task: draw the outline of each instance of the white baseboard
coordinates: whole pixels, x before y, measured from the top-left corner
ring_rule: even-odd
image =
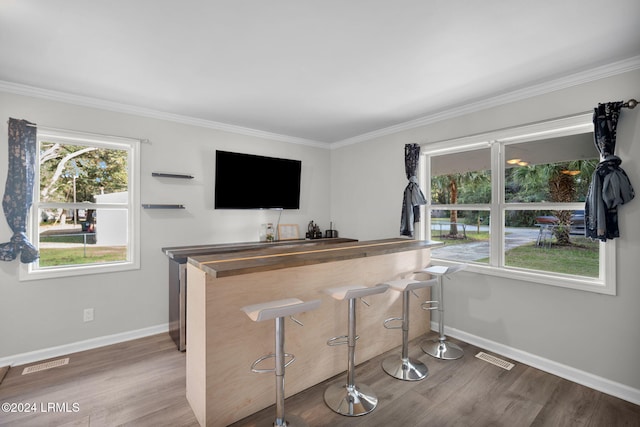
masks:
[[[630,402],[640,406],[640,390],[592,374],[530,353],[453,328],[445,327],[445,334],[473,345],[574,382]],[[0,366],[16,366],[61,356],[153,335],[168,332],[168,323],[145,328],[91,339],[25,353],[0,358]],[[437,331],[438,327],[437,322],[431,322],[431,329]]]
[[[530,353],[507,346],[503,344],[470,334],[454,328],[445,327],[445,334],[452,337],[486,350],[533,367],[560,377],[596,390],[619,398],[640,406],[640,390],[592,374]],[[431,330],[438,331],[438,324],[435,322],[431,322]]]
[[[92,349],[118,343],[162,333],[168,332],[168,323],[150,327],[106,336],[85,340],[63,345],[0,358],[0,367],[5,366],[15,366],[22,365],[73,353]]]

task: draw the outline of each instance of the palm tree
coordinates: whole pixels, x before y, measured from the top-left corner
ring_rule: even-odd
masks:
[[[515,192],[520,188],[527,198],[534,198],[526,201],[539,201],[548,199],[552,202],[563,203],[573,202],[582,197],[577,197],[578,189],[582,189],[579,194],[585,194],[584,189],[588,188],[588,183],[597,165],[597,160],[590,159],[539,165],[531,165],[514,169],[510,174]],[[554,229],[554,234],[559,245],[570,245],[571,211],[563,210],[558,210],[551,213],[558,219],[557,225]]]
[[[432,198],[435,202],[446,204],[457,204],[461,193],[466,194],[472,194],[485,193],[485,191],[479,191],[482,187],[490,186],[490,175],[488,171],[473,171],[469,172],[437,176],[432,178],[431,186]],[[458,236],[458,210],[452,209],[449,216],[450,228],[448,236],[454,238]]]

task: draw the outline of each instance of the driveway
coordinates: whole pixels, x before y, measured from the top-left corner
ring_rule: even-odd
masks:
[[[462,261],[474,261],[489,258],[489,242],[485,241],[481,242],[467,243],[451,245],[445,245],[444,247],[432,249],[432,256],[435,258],[452,259]],[[526,228],[514,227],[506,229],[505,246],[507,250],[526,244],[531,243],[536,241],[539,232],[539,228]]]

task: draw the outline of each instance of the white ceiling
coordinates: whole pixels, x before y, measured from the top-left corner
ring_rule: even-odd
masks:
[[[640,0],[413,0],[90,0],[0,0],[0,80],[6,85],[44,89],[79,99],[188,118],[204,123],[235,126],[316,143],[336,143],[488,99],[640,56]]]

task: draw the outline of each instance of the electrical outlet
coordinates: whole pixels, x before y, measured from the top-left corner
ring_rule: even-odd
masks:
[[[92,308],[86,308],[85,310],[84,308],[83,316],[84,322],[94,321],[94,309]]]

